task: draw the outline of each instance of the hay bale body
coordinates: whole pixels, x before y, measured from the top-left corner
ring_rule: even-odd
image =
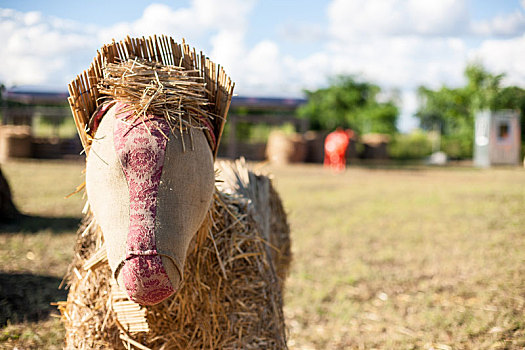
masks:
[[[31,128],[28,126],[19,126],[7,125],[0,127],[0,161],[4,161],[13,158],[27,158],[32,156],[32,145]]]
[[[102,234],[90,214],[85,217],[83,226],[79,232],[75,255],[67,277],[70,290],[67,302],[60,305],[66,330],[66,348],[93,349],[123,349],[128,346],[139,349],[178,349],[199,348],[222,349],[286,349],[286,338],[282,307],[282,289],[290,259],[289,229],[279,196],[275,191],[268,177],[255,174],[247,170],[242,163],[220,165],[221,172],[228,168],[232,179],[243,179],[248,181],[224,181],[214,197],[214,201],[205,221],[197,233],[189,249],[185,269],[185,281],[180,291],[159,305],[143,307],[128,300],[126,296],[111,279],[111,272],[104,255],[105,250]],[[261,215],[259,209],[264,203],[268,210]]]
[[[234,162],[228,161],[220,161],[215,164],[219,172],[218,188],[222,191],[228,194],[248,199],[250,203],[249,210],[249,214],[254,217],[258,225],[260,233],[264,240],[270,243],[267,247],[267,252],[274,264],[275,269],[281,284],[283,284],[287,276],[291,258],[290,230],[286,219],[286,215],[279,195],[273,186],[269,176],[253,172],[248,169],[244,157]]]
[[[279,131],[272,131],[269,136],[266,151],[267,157],[272,163],[279,164],[284,164],[302,162],[305,160],[307,149],[306,143],[299,134],[287,135]]]
[[[388,152],[387,148],[390,141],[390,136],[385,134],[366,134],[361,136],[361,140],[364,146],[363,153],[362,151],[361,157],[367,159],[388,159]]]
[[[32,137],[32,157],[46,159],[55,159],[67,157],[73,158],[74,156],[76,159],[83,150],[79,139],[67,138],[62,138]]]
[[[307,152],[305,159],[306,162],[317,163],[323,163],[324,159],[324,140],[326,137],[327,133],[325,132],[307,131],[304,135],[304,139],[306,144]]]

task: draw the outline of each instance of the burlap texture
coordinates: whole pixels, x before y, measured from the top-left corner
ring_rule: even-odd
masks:
[[[188,246],[193,236],[200,226],[209,208],[213,194],[215,181],[213,163],[213,156],[204,133],[199,130],[190,130],[191,134],[170,133],[166,148],[163,169],[157,199],[157,211],[155,223],[155,236],[157,249],[173,287],[177,289],[181,283]],[[128,185],[116,153],[113,136],[116,108],[112,107],[103,118],[94,138],[86,165],[86,179],[88,199],[92,210],[102,230],[106,244],[109,265],[120,286],[124,286],[120,270],[126,257],[126,243],[129,229],[130,205]],[[184,147],[182,140],[184,136]]]
[[[126,242],[129,229],[129,212],[130,202],[127,182],[115,150],[113,136],[116,108],[112,107],[101,121],[93,140],[86,164],[86,189],[90,206],[104,234],[106,245],[109,265],[114,274],[119,266],[126,256]]]
[[[166,261],[173,259],[180,272],[181,280],[188,247],[192,238],[201,225],[208,210],[213,196],[215,180],[213,156],[204,133],[200,130],[190,129],[191,136],[184,132],[184,143],[186,150],[184,152],[181,133],[170,134],[166,149],[164,166],[161,178],[157,200],[157,219],[155,223],[155,233],[157,250],[161,256],[166,270],[171,279],[177,271],[173,270],[173,265]]]

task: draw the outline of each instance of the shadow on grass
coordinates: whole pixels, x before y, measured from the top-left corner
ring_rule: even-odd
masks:
[[[0,326],[5,326],[8,320],[11,324],[28,321],[38,321],[47,318],[51,312],[56,312],[57,308],[49,303],[67,299],[67,291],[58,289],[62,279],[49,276],[34,275],[29,273],[0,273]]]
[[[72,231],[74,232],[78,229],[81,219],[76,217],[49,217],[26,215],[21,214],[17,218],[8,221],[0,222],[0,233],[35,233],[40,231],[49,230],[55,233],[60,233],[68,231]]]

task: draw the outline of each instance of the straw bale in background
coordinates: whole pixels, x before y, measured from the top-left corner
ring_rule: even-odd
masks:
[[[280,131],[272,131],[269,136],[266,151],[267,157],[272,163],[279,164],[284,164],[302,162],[305,160],[307,148],[306,149],[306,144],[301,135],[297,134],[287,135]]]
[[[31,126],[21,126],[5,125],[0,127],[0,161],[4,161],[13,158],[26,158],[31,157],[32,153],[31,143],[32,139],[31,134]]]

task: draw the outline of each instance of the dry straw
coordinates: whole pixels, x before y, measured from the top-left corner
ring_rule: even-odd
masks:
[[[88,69],[74,79],[68,86],[70,96],[68,99],[84,149],[88,152],[93,136],[88,128],[89,122],[97,108],[108,98],[120,98],[131,103],[137,111],[157,113],[167,117],[169,121],[176,121],[187,123],[202,117],[209,120],[215,144],[219,144],[233,93],[234,84],[221,67],[211,61],[201,53],[199,54],[185,43],[181,44],[176,43],[173,38],[167,36],[134,38],[128,36],[125,40],[102,46]],[[212,149],[216,156],[217,147]],[[164,103],[171,108],[162,107]],[[171,114],[166,116],[166,111]]]
[[[74,257],[65,279],[69,288],[68,301],[58,303],[66,330],[66,348],[89,349],[286,349],[286,337],[282,306],[282,290],[290,259],[289,228],[281,202],[268,177],[248,171],[243,162],[219,163],[218,170],[222,177],[205,220],[190,244],[185,268],[183,285],[177,293],[158,305],[145,307],[130,301],[113,279],[108,263],[102,232],[86,205],[83,224],[78,233]],[[87,153],[93,136],[88,128],[89,120],[104,97],[130,96],[134,92],[118,92],[118,74],[102,74],[113,69],[118,72],[128,65],[135,65],[132,70],[137,73],[137,63],[146,70],[153,65],[153,72],[167,72],[162,65],[181,66],[192,90],[189,103],[174,106],[183,109],[188,105],[208,112],[217,142],[220,138],[232,93],[233,85],[221,69],[201,55],[197,56],[188,46],[176,44],[170,37],[133,39],[128,37],[124,42],[104,46],[88,71],[78,77],[70,86],[70,102],[79,133]],[[167,80],[159,75],[160,84],[147,82],[135,96],[146,97],[128,102],[139,114],[149,102],[148,108],[165,108],[156,98],[162,94]],[[187,113],[184,120],[193,126],[198,124],[191,113]],[[203,93],[207,95],[207,103],[194,95],[199,96]],[[115,84],[105,84],[114,78]],[[206,84],[199,84],[201,78]],[[121,91],[127,89],[124,83]]]
[[[99,81],[98,86],[99,93],[106,96],[111,100],[118,100],[127,104],[129,109],[133,111],[133,118],[127,122],[134,124],[138,119],[145,120],[148,113],[165,117],[173,133],[180,132],[181,134],[191,128],[196,128],[204,131],[212,148],[215,148],[215,137],[212,124],[214,119],[221,117],[212,115],[209,108],[210,104],[207,97],[206,85],[203,79],[198,75],[198,71],[190,71],[178,66],[168,66],[136,58],[118,63],[109,63],[104,69],[104,78]]]

